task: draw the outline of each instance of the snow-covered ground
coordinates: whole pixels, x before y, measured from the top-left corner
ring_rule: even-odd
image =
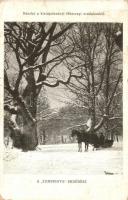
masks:
[[[23,151],[13,148],[15,149],[6,148],[4,154],[4,173],[10,173],[30,174],[59,175],[57,174],[64,175],[91,175],[116,174],[122,174],[123,170],[123,163],[122,159],[123,155],[122,148],[122,142],[115,142],[113,146],[114,147],[92,151],[92,146],[90,145],[88,152],[84,152],[84,143],[83,146],[83,152],[77,152],[78,149],[77,144],[78,143],[68,144],[46,145],[38,146],[39,148],[35,151],[21,152]]]

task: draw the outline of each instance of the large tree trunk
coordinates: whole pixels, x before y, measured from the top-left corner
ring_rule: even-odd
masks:
[[[10,130],[11,134],[10,132],[10,137],[12,138],[13,142],[13,146],[17,148],[21,148],[24,151],[30,150],[34,150],[38,144],[36,128],[36,123],[33,123],[29,120],[27,120],[26,126],[23,127],[23,132],[20,130],[22,129],[17,127],[19,126],[14,126],[14,124],[9,125]]]
[[[25,150],[34,150],[38,144],[37,132],[36,121],[34,124],[34,122],[32,123],[28,118],[27,121],[24,117],[23,119],[23,131],[22,136],[23,136],[21,140],[23,141],[21,141],[22,145],[22,149]]]
[[[36,120],[37,106],[37,98],[38,96],[36,92],[35,80],[34,76],[34,72],[32,71],[31,70],[27,76],[27,79],[28,85],[27,85],[25,90],[24,95],[23,95],[26,106],[32,117],[32,119],[28,116],[26,112],[23,111],[25,110],[21,108],[21,112],[23,120],[22,123],[22,130],[23,136],[22,141],[23,149],[26,150],[34,150],[37,145],[38,145],[37,126]],[[34,62],[32,59],[31,62],[28,64],[33,64]]]
[[[33,120],[33,122],[28,116],[28,114],[27,116],[25,112],[24,114],[24,110],[21,111],[23,119],[22,124],[23,128],[22,129],[23,136],[24,136],[22,141],[23,145],[23,148],[27,150],[34,150],[37,145],[38,145],[37,126],[36,120],[37,104],[37,96],[36,98],[34,90],[29,89],[29,92],[28,92],[26,97],[25,100],[27,107],[32,116]]]
[[[37,98],[36,93],[33,87],[30,87],[30,84],[29,87],[26,87],[26,93],[24,99],[21,97],[17,95],[16,95],[15,99],[17,102],[19,106],[19,111],[20,111],[17,116],[17,123],[20,130],[20,134],[19,138],[21,142],[20,143],[20,147],[24,150],[34,150],[38,144],[37,124],[36,120],[37,104]],[[33,86],[32,83],[31,85]],[[17,144],[16,146],[18,146]]]

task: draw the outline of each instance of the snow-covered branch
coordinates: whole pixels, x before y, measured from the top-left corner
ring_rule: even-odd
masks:
[[[118,120],[116,119],[122,120],[124,118],[121,116],[115,116],[108,119],[111,120]]]
[[[69,84],[69,83],[72,77],[73,78],[82,78],[83,75],[82,74],[80,75],[75,75],[71,74],[71,73],[70,71],[68,79],[66,81],[60,80],[58,79],[55,83],[51,84],[45,81],[42,81],[36,84],[37,88],[38,87],[42,85],[44,85],[50,87],[56,87],[60,85],[61,84],[65,85]]]

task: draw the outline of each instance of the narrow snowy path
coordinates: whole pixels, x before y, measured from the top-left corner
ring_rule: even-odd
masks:
[[[4,160],[4,173],[12,173],[35,174],[42,174],[49,175],[47,174],[53,175],[57,174],[66,175],[101,175],[105,174],[105,172],[109,173],[118,174],[122,174],[123,170],[122,151],[122,142],[115,142],[112,148],[101,149],[96,151],[92,151],[92,146],[90,146],[88,152],[84,152],[84,145],[83,148],[83,152],[77,152],[77,143],[71,144],[46,145],[39,146],[40,150],[36,151],[23,152],[19,150],[15,149],[5,149]]]

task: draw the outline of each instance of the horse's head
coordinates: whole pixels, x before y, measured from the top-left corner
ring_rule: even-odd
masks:
[[[73,129],[71,135],[71,137],[77,136],[78,132],[77,130]]]

